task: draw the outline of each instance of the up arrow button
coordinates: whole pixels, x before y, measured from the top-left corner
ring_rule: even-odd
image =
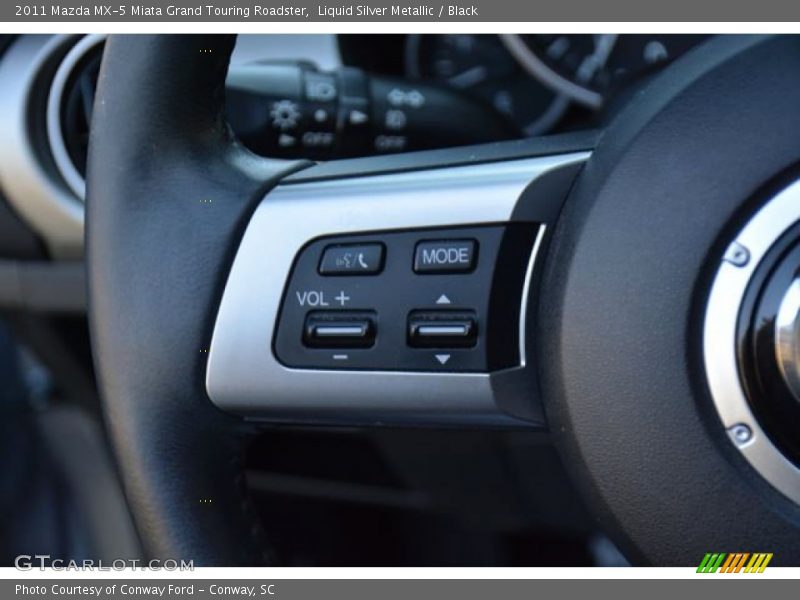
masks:
[[[450,301],[449,297],[444,294],[443,294],[436,300],[436,304],[443,305],[447,305],[451,304],[451,299]]]

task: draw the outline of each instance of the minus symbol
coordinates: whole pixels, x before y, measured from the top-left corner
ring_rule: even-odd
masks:
[[[346,354],[334,354],[333,357],[334,360],[346,360],[350,357]]]

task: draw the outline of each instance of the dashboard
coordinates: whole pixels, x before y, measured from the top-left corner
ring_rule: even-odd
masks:
[[[229,123],[242,142],[256,153],[277,157],[325,160],[450,147],[600,128],[657,72],[708,37],[700,35],[583,35],[491,35],[487,34],[325,35],[242,35],[237,40],[227,85]],[[0,139],[0,187],[13,210],[41,237],[52,258],[81,258],[83,249],[83,207],[85,163],[94,94],[105,36],[24,35],[6,38],[0,68]]]
[[[383,40],[379,57],[369,50],[377,36],[340,36],[339,44],[345,63],[361,65],[370,70],[403,75],[413,80],[433,81],[478,100],[510,120],[519,136],[530,136],[596,126],[606,121],[617,105],[645,83],[650,76],[708,37],[704,35],[627,34],[562,34],[499,35],[479,34],[413,34]]]

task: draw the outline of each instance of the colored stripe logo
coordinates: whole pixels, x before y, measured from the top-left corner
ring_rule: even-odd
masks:
[[[763,573],[773,557],[773,553],[706,553],[697,569],[697,573]]]

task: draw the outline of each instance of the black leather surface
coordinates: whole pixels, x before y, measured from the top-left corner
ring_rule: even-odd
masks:
[[[660,81],[639,95],[605,134],[566,205],[551,245],[538,322],[539,356],[550,358],[542,364],[543,392],[553,435],[600,520],[636,561],[658,565],[698,565],[705,552],[774,552],[773,565],[800,564],[800,510],[758,477],[728,440],[708,395],[700,349],[702,314],[711,276],[731,235],[762,199],[760,190],[800,160],[800,38],[761,39],[734,36],[718,40],[675,65]]]
[[[107,44],[96,99],[88,168],[87,241],[90,322],[95,362],[109,428],[135,520],[149,557],[193,559],[196,565],[249,565],[263,563],[265,547],[244,494],[241,460],[243,424],[213,407],[205,394],[204,371],[213,318],[236,242],[255,204],[280,175],[300,165],[267,161],[252,156],[235,144],[222,118],[225,74],[234,38],[210,36],[111,36]]]

